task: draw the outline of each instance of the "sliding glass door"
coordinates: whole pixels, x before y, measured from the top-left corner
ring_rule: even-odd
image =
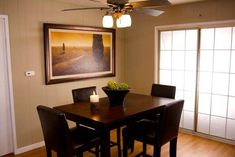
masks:
[[[198,124],[197,131],[203,133],[230,139],[235,139],[235,72],[234,70],[235,54],[233,50],[235,47],[234,42],[235,38],[234,34],[235,30],[234,27],[226,27],[222,28],[217,28],[201,29],[200,57],[199,80],[199,87],[198,94],[199,92],[198,107]]]
[[[185,101],[184,107],[181,120],[180,126],[187,129],[193,130],[194,126],[195,97],[196,81],[196,70],[197,52],[198,30],[194,29],[188,30],[164,31],[160,35],[160,83],[162,84],[175,85],[177,88],[176,95],[176,99],[184,99]]]
[[[185,99],[185,103],[181,120],[181,127],[203,133],[224,138],[235,140],[235,27],[225,27],[221,28],[191,29],[164,31],[160,31],[160,55],[159,78],[159,83],[164,84],[175,85],[177,89],[176,95],[176,99]]]

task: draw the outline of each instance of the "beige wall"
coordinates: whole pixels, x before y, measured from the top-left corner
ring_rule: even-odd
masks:
[[[85,11],[61,12],[62,9],[75,7],[70,4],[66,4],[55,0],[0,0],[0,14],[8,15],[9,20],[10,42],[12,64],[13,86],[15,111],[17,146],[19,148],[42,141],[42,137],[41,128],[36,110],[36,106],[41,104],[51,106],[60,105],[73,102],[72,101],[71,89],[85,86],[96,85],[98,89],[98,94],[104,96],[103,90],[101,92],[101,87],[105,85],[108,80],[113,79],[117,81],[124,81],[124,50],[125,46],[124,41],[124,30],[116,30],[116,77],[108,78],[99,78],[52,85],[45,85],[44,75],[44,61],[43,38],[43,22],[52,23],[71,24],[89,26],[101,26],[102,16],[105,12],[97,11]],[[28,70],[33,70],[36,72],[36,76],[32,77],[25,77],[24,72]]]
[[[42,141],[42,136],[37,113],[36,112],[36,106],[42,104],[50,106],[54,106],[72,102],[71,89],[79,87],[83,87],[93,85],[97,85],[99,94],[104,97],[104,93],[100,89],[110,78],[100,78],[46,86],[44,78],[44,63],[43,40],[42,24],[45,22],[50,23],[73,24],[77,25],[94,26],[101,26],[102,16],[105,12],[97,11],[77,11],[65,13],[60,9],[75,7],[70,4],[59,2],[55,0],[0,0],[0,14],[5,14],[9,16],[10,36],[13,82],[16,124],[17,146],[18,148]],[[210,2],[206,2],[176,6],[167,9],[163,15],[155,18],[138,14],[132,14],[133,22],[132,27],[125,30],[117,29],[116,36],[116,77],[112,78],[118,81],[127,80],[134,92],[149,94],[149,90],[154,78],[154,26],[162,25],[186,23],[224,20],[235,19],[235,13],[234,8],[235,4],[234,0],[227,1],[223,0],[217,1],[213,0]],[[23,75],[26,70],[35,70],[36,76],[28,78]],[[203,16],[198,16],[200,12]]]
[[[150,93],[151,85],[154,80],[154,27],[156,26],[171,25],[189,23],[208,22],[212,21],[231,20],[231,19],[235,20],[235,0],[211,0],[211,1],[196,3],[174,6],[165,9],[165,13],[158,17],[154,17],[146,16],[138,14],[132,15],[133,23],[132,27],[126,31],[126,46],[125,59],[126,63],[125,68],[125,72],[126,80],[130,85],[133,89],[133,92],[143,93],[148,94]]]

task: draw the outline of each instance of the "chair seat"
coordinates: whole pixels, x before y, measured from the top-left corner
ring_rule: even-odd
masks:
[[[88,149],[90,149],[94,147],[100,143],[100,139],[99,134],[95,131],[91,129],[84,127],[75,127],[70,129],[70,133],[73,138],[72,141],[72,143],[74,150],[79,151],[84,151]]]
[[[142,142],[144,141],[148,143],[152,143],[153,144],[155,140],[154,140],[156,136],[157,123],[153,121],[147,119],[143,119],[143,120],[137,122],[132,125],[130,125],[127,127],[123,129],[123,134],[126,134],[129,138],[133,139],[132,138]]]

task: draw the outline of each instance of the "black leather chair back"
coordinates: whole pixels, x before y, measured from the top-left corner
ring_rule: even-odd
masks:
[[[151,96],[155,96],[169,98],[173,98],[174,100],[175,96],[176,88],[175,86],[164,85],[158,84],[152,84],[151,95]]]
[[[177,101],[167,105],[166,106],[163,112],[160,117],[159,126],[160,124],[160,129],[156,129],[158,130],[157,133],[157,138],[161,138],[159,139],[155,140],[160,142],[158,144],[162,145],[177,137],[178,135],[179,125],[182,111],[184,102],[184,100],[177,100]]]
[[[92,95],[94,91],[96,94],[96,86],[90,86],[92,87],[88,87],[75,89],[72,90],[73,97],[73,101],[75,102],[88,101],[89,101],[90,95]]]
[[[44,106],[38,106],[37,109],[39,116],[43,132],[44,139],[45,143],[46,149],[54,150],[55,151],[62,156],[71,157],[73,156],[73,152],[71,138],[70,139],[69,129],[64,113],[61,112],[51,108]]]

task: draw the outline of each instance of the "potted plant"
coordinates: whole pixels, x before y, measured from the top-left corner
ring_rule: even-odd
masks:
[[[112,80],[110,80],[107,84],[107,86],[103,87],[102,88],[104,92],[105,92],[109,99],[110,105],[110,106],[123,105],[125,97],[130,90],[129,86],[127,85],[129,84],[123,83],[119,83],[119,84]]]

